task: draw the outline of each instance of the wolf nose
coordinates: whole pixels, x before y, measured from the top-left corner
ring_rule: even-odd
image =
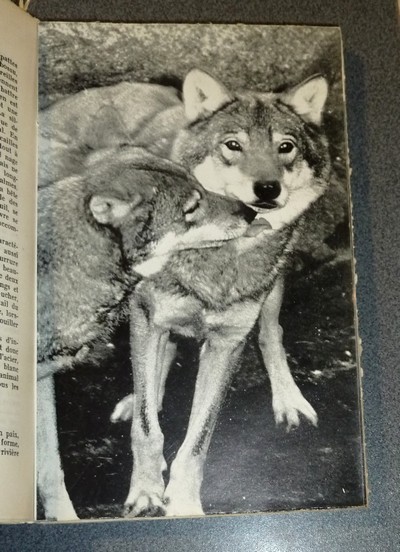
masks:
[[[281,186],[278,180],[272,180],[270,181],[256,181],[254,184],[254,192],[258,199],[263,202],[267,202],[271,201],[275,199],[280,195],[281,191]]]

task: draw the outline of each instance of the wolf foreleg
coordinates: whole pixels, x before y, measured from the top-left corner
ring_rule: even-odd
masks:
[[[134,386],[132,428],[131,433],[133,461],[134,462],[130,488],[125,504],[125,515],[131,516],[146,515],[162,515],[164,511],[162,500],[164,489],[164,482],[162,473],[166,468],[163,452],[164,438],[159,425],[158,414],[158,409],[162,363],[165,349],[169,339],[169,332],[162,328],[154,325],[135,298],[131,299],[131,345],[133,369],[133,380]]]
[[[206,341],[201,350],[199,371],[197,377],[194,398],[187,433],[184,441],[171,467],[169,483],[166,490],[164,498],[167,516],[192,515],[203,515],[203,511],[200,494],[205,461],[210,442],[220,408],[222,404],[238,359],[243,348],[243,342],[239,341],[234,342],[217,338]]]
[[[286,423],[288,429],[299,426],[300,421],[299,414],[304,415],[313,425],[317,425],[318,418],[316,412],[304,397],[294,380],[287,362],[286,355],[282,342],[282,329],[279,324],[279,316],[283,294],[283,278],[278,278],[271,292],[265,300],[261,309],[259,343],[263,358],[271,381],[272,397],[272,402],[276,423]]]

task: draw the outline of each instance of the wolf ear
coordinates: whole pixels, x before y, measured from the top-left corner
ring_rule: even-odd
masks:
[[[306,121],[317,125],[321,124],[323,111],[328,94],[328,84],[326,79],[319,74],[308,79],[283,95],[283,101],[289,105]]]
[[[211,114],[227,103],[231,101],[233,98],[226,88],[218,81],[205,72],[197,69],[194,69],[189,72],[184,81],[183,86],[183,98],[186,117],[190,123],[204,116]]]
[[[90,200],[89,207],[93,216],[98,223],[118,227],[123,220],[127,215],[130,212],[141,202],[142,198],[138,195],[134,200],[130,202],[111,197],[100,195],[94,195]]]

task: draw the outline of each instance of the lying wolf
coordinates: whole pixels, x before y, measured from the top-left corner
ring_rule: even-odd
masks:
[[[127,142],[141,146],[159,156],[172,158],[187,168],[209,190],[241,200],[259,212],[259,217],[267,221],[273,229],[278,230],[291,225],[321,196],[329,179],[330,163],[326,139],[321,124],[328,89],[326,80],[318,75],[281,94],[232,93],[220,82],[202,71],[194,70],[185,77],[182,104],[176,90],[155,85],[130,83],[84,91],[57,103],[41,113],[41,157],[46,161],[41,164],[41,186],[82,169],[90,152]],[[273,407],[276,421],[286,423],[288,427],[299,425],[301,414],[316,425],[316,412],[304,397],[291,375],[282,343],[282,331],[279,325],[279,315],[283,293],[283,274],[279,275],[264,302],[260,315],[259,344],[271,381]],[[132,400],[128,398],[117,409],[113,419],[129,417]],[[265,253],[260,245],[260,264]]]
[[[54,372],[77,366],[90,352],[91,346],[100,341],[107,343],[116,327],[132,311],[132,293],[142,274],[153,275],[161,271],[175,250],[215,247],[244,233],[256,213],[235,199],[231,200],[208,192],[181,168],[169,161],[156,158],[145,151],[134,148],[120,148],[104,152],[101,159],[80,176],[62,180],[40,191],[38,211],[38,377],[37,459],[39,492],[47,519],[75,519],[76,514],[65,487],[58,447],[53,377]],[[140,388],[140,363],[135,362],[134,375],[137,393]],[[144,345],[137,336],[134,349]],[[133,320],[133,327],[137,326],[139,320]]]

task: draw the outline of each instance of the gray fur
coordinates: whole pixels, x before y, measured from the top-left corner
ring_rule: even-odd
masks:
[[[38,484],[47,519],[72,519],[76,515],[66,490],[58,451],[52,373],[68,368],[73,368],[89,354],[92,344],[98,341],[107,342],[115,329],[128,312],[128,302],[140,278],[134,270],[151,256],[155,246],[167,235],[181,239],[187,234],[195,237],[184,246],[190,248],[187,254],[196,257],[195,249],[198,244],[195,239],[211,221],[218,228],[222,228],[221,239],[229,239],[233,229],[244,231],[255,214],[239,202],[208,193],[185,171],[170,161],[159,159],[143,150],[135,148],[121,148],[108,151],[82,175],[63,180],[41,190],[39,194],[38,279]],[[140,419],[149,432],[147,413],[145,408]]]
[[[169,230],[179,234],[186,230],[182,208],[196,183],[185,171],[171,162],[159,159],[140,149],[123,148],[117,152],[112,149],[102,160],[80,177],[65,179],[41,190],[39,194],[38,251],[38,362],[43,361],[64,353],[75,354],[85,345],[97,340],[108,340],[115,327],[125,315],[124,306],[127,296],[140,278],[131,268],[145,258],[150,244],[159,241]],[[139,195],[141,204],[132,209],[116,229],[109,225],[102,226],[95,219],[89,208],[90,198],[101,194],[131,203]],[[218,219],[220,224],[229,224],[229,205],[237,206],[235,218],[242,215],[239,203],[208,194],[212,199],[207,206],[206,220]],[[194,252],[186,254],[196,257]]]

